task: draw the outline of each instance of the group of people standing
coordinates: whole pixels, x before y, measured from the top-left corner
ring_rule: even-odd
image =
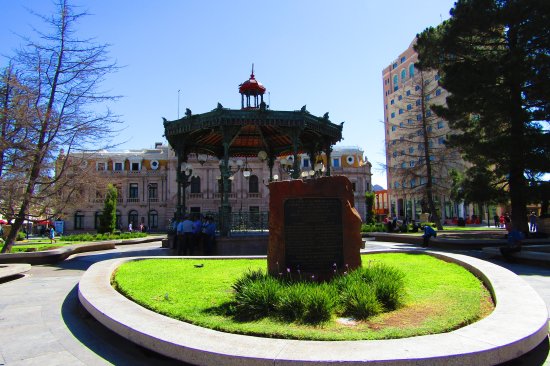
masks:
[[[197,214],[193,217],[186,215],[176,226],[176,241],[175,246],[178,255],[194,255],[195,251],[199,249],[202,245],[204,254],[208,255],[212,255],[215,245],[216,224],[212,216],[204,216]]]

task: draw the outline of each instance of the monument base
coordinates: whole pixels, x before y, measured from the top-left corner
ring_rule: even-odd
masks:
[[[316,280],[326,280],[332,278],[335,274],[353,270],[361,265],[360,250],[362,243],[360,231],[361,219],[355,208],[352,185],[348,178],[340,176],[301,181],[297,180],[270,183],[270,208],[268,258],[268,271],[271,275]]]

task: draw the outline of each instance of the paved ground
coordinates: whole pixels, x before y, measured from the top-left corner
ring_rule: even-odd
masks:
[[[103,365],[107,364],[126,365],[183,365],[176,362],[137,346],[112,333],[87,314],[79,304],[77,296],[77,284],[83,272],[94,262],[117,257],[147,255],[167,255],[169,250],[160,248],[160,242],[122,246],[115,250],[80,254],[56,265],[33,266],[30,272],[23,277],[0,283],[0,365]],[[495,260],[490,260],[515,272],[527,281],[541,296],[550,308],[550,268],[508,263]],[[550,359],[544,361],[548,354],[548,345],[541,345],[539,352],[528,360],[523,359],[506,365],[550,366]],[[407,244],[369,242],[367,248],[375,249],[400,247],[407,248]],[[484,258],[484,253],[472,252],[464,253]]]

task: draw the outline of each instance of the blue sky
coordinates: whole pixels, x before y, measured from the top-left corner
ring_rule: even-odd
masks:
[[[327,111],[333,124],[345,121],[342,146],[361,146],[373,167],[373,183],[386,186],[385,172],[379,166],[385,162],[384,147],[382,80],[381,72],[408,46],[416,34],[448,17],[454,0],[381,1],[377,0],[329,1],[324,0],[234,1],[201,1],[82,0],[73,2],[91,14],[79,23],[77,29],[80,37],[93,36],[99,42],[111,44],[110,55],[123,68],[104,82],[103,88],[111,94],[124,96],[110,107],[120,116],[125,128],[116,139],[123,143],[118,149],[150,148],[157,142],[164,142],[162,117],[172,120],[178,118],[178,98],[180,117],[188,107],[195,113],[203,113],[215,108],[218,102],[229,108],[240,108],[239,84],[248,79],[253,62],[256,77],[267,89],[266,100],[274,110],[298,110],[305,104],[310,113],[321,116]],[[54,6],[48,0],[1,0],[3,18],[0,28],[0,66],[7,66],[7,57],[22,43],[18,35],[32,36],[32,27],[42,26],[39,20],[28,12],[27,8],[41,14],[53,14]]]

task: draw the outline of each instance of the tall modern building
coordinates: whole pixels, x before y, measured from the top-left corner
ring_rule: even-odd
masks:
[[[387,179],[389,202],[389,215],[403,218],[418,219],[421,212],[428,212],[426,194],[429,176],[431,176],[432,192],[442,219],[464,216],[462,205],[451,201],[449,196],[451,183],[449,175],[451,169],[463,169],[464,164],[458,152],[447,147],[446,138],[451,131],[447,122],[437,116],[431,110],[430,106],[445,104],[447,92],[439,86],[439,75],[434,71],[420,71],[415,66],[419,57],[413,48],[415,39],[410,46],[383,70],[384,116]]]

